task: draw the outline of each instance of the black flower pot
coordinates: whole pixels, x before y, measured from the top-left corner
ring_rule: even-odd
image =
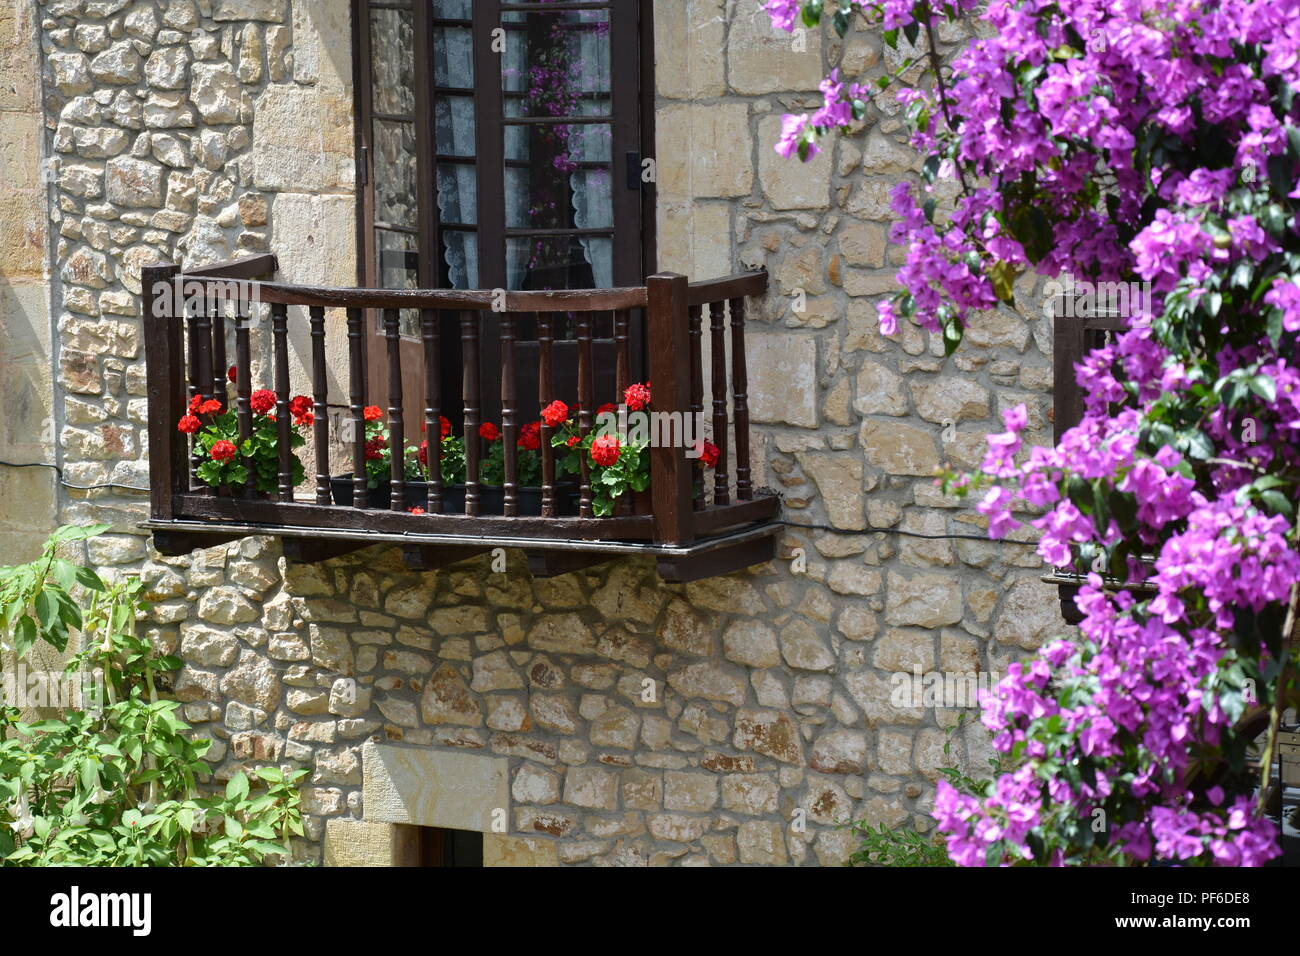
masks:
[[[354,505],[354,487],[352,473],[330,477],[330,485],[333,501],[337,505],[350,507]],[[369,509],[387,510],[391,508],[391,481],[383,480],[372,487],[368,487],[365,507]],[[414,480],[405,482],[405,499],[407,508],[417,505],[423,507],[427,497],[426,482]]]
[[[500,486],[479,485],[479,515],[500,515],[504,513],[504,492]],[[542,488],[535,486],[525,486],[518,489],[518,514],[522,516],[541,516]],[[564,516],[576,515],[576,485],[570,482],[557,482],[555,489],[556,514]],[[333,500],[336,505],[351,507],[354,502],[353,479],[351,473],[331,477],[330,484]],[[465,484],[450,484],[442,488],[443,514],[465,514]],[[366,509],[387,510],[391,509],[391,482],[383,479],[372,488],[367,488]],[[405,507],[426,507],[428,490],[427,482],[415,480],[405,482]]]

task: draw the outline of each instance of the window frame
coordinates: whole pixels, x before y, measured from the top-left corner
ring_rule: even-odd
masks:
[[[432,73],[431,29],[439,23],[429,15],[430,0],[412,0],[415,89],[417,239],[419,246],[418,287],[441,288],[438,280],[441,232],[436,199],[436,159],[434,149],[435,100]],[[505,239],[520,231],[504,227],[504,167],[502,95],[498,84],[475,85],[476,168],[478,172],[479,289],[505,287]],[[377,287],[374,198],[373,108],[371,90],[370,10],[400,7],[384,0],[352,0],[354,135],[357,201],[357,281],[361,287]],[[639,36],[617,35],[610,55],[615,59],[635,48],[639,57],[639,71],[612,70],[612,98],[618,104],[637,103],[636,117],[617,105],[611,118],[616,141],[639,137],[641,159],[654,158],[655,110],[653,0],[632,0],[639,5]],[[634,208],[639,214],[640,252],[637,264],[615,262],[614,286],[637,283],[657,271],[655,182],[644,182],[635,199],[622,180],[627,157],[611,155],[616,230]],[[496,75],[501,54],[492,51],[491,33],[505,12],[552,12],[569,8],[590,8],[595,5],[579,2],[551,4],[474,0],[475,77]],[[486,255],[484,237],[494,241],[492,255]],[[502,183],[497,191],[482,188],[487,183]]]

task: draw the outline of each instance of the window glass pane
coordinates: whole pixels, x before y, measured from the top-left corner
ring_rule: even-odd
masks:
[[[509,165],[505,170],[506,228],[557,229],[578,228],[595,229],[613,226],[613,184],[610,162],[611,129],[607,124],[531,125],[523,130],[528,148],[521,157],[528,165]]]
[[[376,120],[374,124],[374,175],[375,219],[379,222],[416,229],[418,220],[415,127],[413,123]]]
[[[540,117],[574,115],[594,115],[607,108],[610,89],[609,13],[605,10],[568,10],[540,12],[507,12],[502,19],[506,31],[506,44],[502,62],[502,80],[507,116]],[[590,102],[604,105],[598,109],[591,109]]]
[[[437,187],[440,222],[451,224],[475,224],[477,220],[476,169],[473,165],[462,163],[440,163],[437,167]]]
[[[435,29],[433,39],[434,83],[439,86],[462,88],[472,88],[474,84],[473,77],[473,53],[472,32],[469,27],[440,27]]]
[[[414,83],[414,50],[412,14],[407,10],[375,9],[371,11],[371,31],[372,91],[373,107],[377,112],[412,116],[415,108]]]
[[[542,237],[513,237],[507,239],[506,259],[508,288],[526,290],[547,290],[612,287],[612,240],[607,237],[546,236]]]
[[[479,284],[477,235],[473,232],[454,230],[442,230],[441,235],[445,273],[442,281],[447,287],[459,289],[477,288]]]
[[[472,0],[432,0],[432,13],[435,18],[446,19],[470,19],[472,15]]]
[[[475,120],[473,98],[466,96],[440,96],[435,97],[435,148],[440,155],[451,156],[475,156]]]
[[[383,229],[375,229],[375,239],[379,287],[389,289],[418,289],[418,256],[415,236]],[[412,309],[403,309],[399,315],[399,328],[403,336],[415,337],[419,336],[419,311]],[[382,311],[376,310],[377,330],[384,331]]]

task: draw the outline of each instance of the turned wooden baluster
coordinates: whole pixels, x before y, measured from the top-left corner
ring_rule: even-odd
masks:
[[[702,306],[694,305],[688,309],[690,368],[690,419],[688,432],[694,441],[702,440],[703,408],[702,351]],[[705,506],[704,489],[704,471],[700,458],[688,459],[691,463],[693,505],[696,511]]]
[[[540,408],[545,407],[553,398],[553,346],[551,314],[542,312],[535,315],[539,356],[538,399]],[[555,517],[555,455],[551,443],[554,430],[543,423],[540,430],[542,469],[542,517]]]
[[[578,418],[579,431],[584,441],[592,429],[594,393],[592,355],[592,332],[591,313],[585,311],[577,313],[578,359],[578,399],[580,407]],[[580,458],[581,464],[579,516],[585,518],[593,517],[590,456],[584,453]]]
[[[253,428],[253,414],[251,408],[251,349],[250,344],[249,317],[242,308],[235,317],[236,411],[241,448],[252,434]],[[244,461],[251,480],[245,484],[243,490],[243,497],[253,497],[254,483],[251,479],[255,472],[252,459],[245,456]]]
[[[196,348],[194,372],[195,376],[195,386],[193,391],[205,399],[211,397],[210,392],[213,380],[212,343],[212,323],[205,301],[198,305],[198,310],[194,318],[194,340]],[[194,459],[196,469],[206,458],[196,441]],[[202,484],[203,493],[214,494],[215,490]],[[204,424],[211,420],[209,415]]]
[[[616,354],[616,373],[615,377],[616,389],[616,405],[622,403],[624,393],[630,382],[629,310],[617,310],[614,314],[614,324],[613,328]]]
[[[616,363],[615,374],[615,406],[623,404],[626,389],[630,384],[629,310],[615,310],[613,320],[613,332],[615,344]],[[616,513],[622,515],[631,514],[633,510],[631,495],[624,495],[616,503]]]
[[[287,337],[287,308],[284,304],[272,303],[272,322],[275,380],[277,403],[277,440],[279,456],[278,485],[280,501],[293,501],[294,478],[292,466],[289,359]]]
[[[502,360],[501,412],[503,451],[503,514],[508,517],[518,515],[517,470],[517,437],[518,427],[516,412],[516,352],[515,319],[513,314],[507,312],[499,315],[500,344]]]
[[[736,475],[737,499],[743,501],[753,498],[750,474],[749,417],[747,401],[747,377],[744,329],[744,298],[729,299],[732,339],[732,385],[736,458]],[[719,467],[725,467],[726,446],[720,443]]]
[[[223,302],[217,300],[212,311],[212,338],[213,344],[212,397],[220,403],[222,412],[228,411],[227,394],[228,370],[226,339],[226,327]]]
[[[441,449],[440,368],[440,331],[441,315],[431,310],[422,310],[421,320],[425,377],[425,434],[428,483],[425,508],[428,514],[439,514],[442,509]]]
[[[331,500],[329,477],[328,394],[324,307],[313,306],[309,308],[312,356],[313,412],[314,418],[313,429],[316,464],[316,504],[328,505]]]
[[[729,504],[727,393],[726,334],[724,302],[709,304],[710,318],[712,365],[712,427],[713,441],[718,449],[718,460],[715,467],[714,480],[714,505]],[[741,359],[743,365],[743,353]]]
[[[462,352],[464,364],[463,391],[465,465],[465,514],[476,517],[480,512],[480,441],[478,432],[481,420],[479,360],[479,317],[474,311],[466,310],[461,313]]]
[[[183,320],[185,325],[186,353],[185,407],[187,413],[195,397],[201,395],[198,370],[198,340],[197,315],[187,313]],[[188,488],[203,487],[198,484],[195,472],[203,460],[199,450],[199,444],[196,436],[189,436]]]
[[[366,372],[364,356],[365,310],[358,308],[347,308],[347,316],[350,374],[350,413],[352,425],[353,463],[353,507],[364,508],[367,503],[367,480],[365,450],[366,439],[364,414],[366,391]]]
[[[384,309],[383,314],[388,363],[388,406],[391,496],[390,507],[393,511],[405,510],[404,463],[404,433],[400,327],[400,314],[398,309]]]

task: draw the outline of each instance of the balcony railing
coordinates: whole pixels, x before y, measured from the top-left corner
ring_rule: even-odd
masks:
[[[152,530],[160,552],[177,554],[254,534],[277,534],[293,560],[318,561],[381,542],[401,544],[408,566],[428,570],[498,547],[523,547],[537,576],[563,573],[625,554],[652,554],[664,579],[684,581],[733,571],[772,558],[779,498],[752,488],[745,352],[745,300],[764,294],[768,277],[761,271],[693,284],[675,273],[650,276],[643,287],[596,290],[532,291],[389,290],[312,287],[264,281],[279,269],[274,256],[260,255],[183,272],[167,263],[142,270],[149,414]],[[721,451],[711,479],[680,440],[651,448],[649,501],[634,509],[626,501],[610,516],[594,517],[590,469],[584,455],[574,516],[562,513],[549,427],[541,431],[541,514],[521,514],[515,436],[521,420],[532,420],[553,397],[554,324],[563,317],[576,329],[578,428],[585,437],[595,425],[593,408],[614,395],[595,395],[593,315],[612,312],[617,396],[629,383],[633,324],[640,320],[655,413],[704,418],[704,317],[710,342],[711,439]],[[501,360],[499,398],[504,440],[500,514],[484,514],[478,440],[465,438],[464,508],[452,513],[435,455],[429,455],[428,479],[416,497],[403,477],[403,438],[418,434],[403,406],[403,376],[412,374],[410,345],[404,365],[400,317],[403,310],[418,311],[425,392],[421,418],[428,436],[440,435],[440,352],[448,313],[459,317],[459,345],[465,369],[459,418],[466,436],[477,436],[484,391],[478,370],[486,317],[491,313]],[[250,319],[266,305],[270,313],[270,351],[279,453],[276,495],[258,496],[248,488],[224,494],[197,480],[192,440],[176,427],[195,394],[225,402],[228,332],[233,333],[236,408],[241,436],[252,433]],[[367,507],[364,410],[369,402],[366,347],[385,350],[392,472],[387,508]],[[314,416],[309,442],[314,451],[315,473],[295,488],[290,453],[290,306],[305,307],[311,355],[306,365]],[[327,312],[344,310],[347,341],[347,401],[329,391]],[[534,324],[539,369],[536,403],[516,393],[518,330],[525,315]],[[346,442],[354,483],[351,505],[336,504],[331,491],[330,457],[342,437]],[[192,307],[194,287],[229,296],[231,280],[238,280],[249,308]],[[330,405],[346,407],[349,435],[331,434]],[[384,337],[367,334],[372,317],[382,318]],[[180,278],[186,296],[162,296]]]

